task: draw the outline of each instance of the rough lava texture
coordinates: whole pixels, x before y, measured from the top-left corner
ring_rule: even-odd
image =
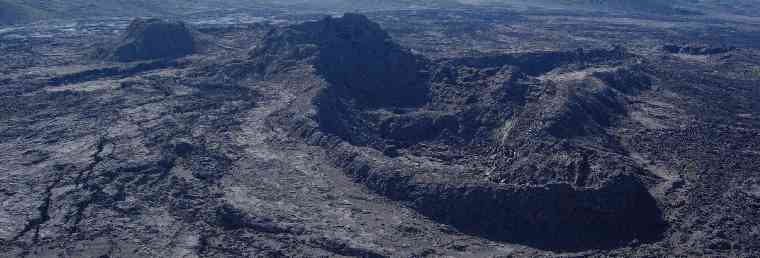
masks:
[[[613,85],[627,82],[606,82],[594,75],[597,71],[611,77],[627,75],[645,77],[635,59],[620,49],[489,57],[455,60],[437,64],[419,57],[391,42],[378,25],[361,16],[347,15],[342,18],[328,18],[275,32],[251,56],[270,71],[301,65],[313,66],[315,76],[324,80],[321,86],[305,89],[298,103],[283,111],[277,122],[309,143],[321,146],[331,153],[334,164],[381,195],[408,203],[421,213],[468,233],[555,250],[578,250],[619,246],[634,240],[648,242],[660,239],[666,227],[659,209],[643,183],[646,172],[633,164],[624,162],[604,130],[618,116],[624,115],[624,96],[645,89],[649,85]],[[579,74],[546,74],[553,70],[571,66],[581,67]],[[529,77],[544,74],[543,81]],[[288,50],[299,54],[282,54],[284,48]],[[586,141],[572,141],[585,135]],[[275,61],[270,56],[285,57]]]
[[[628,17],[609,16],[597,20],[571,13],[518,14],[486,8],[469,10],[421,10],[373,13],[388,32],[362,15],[348,14],[342,17],[286,16],[309,20],[304,23],[199,27],[217,47],[185,57],[127,62],[87,59],[91,44],[110,42],[119,37],[112,26],[82,24],[86,32],[73,35],[37,26],[0,33],[5,62],[0,62],[0,235],[1,257],[456,257],[760,257],[760,122],[760,50],[749,48],[753,37],[731,38],[746,45],[726,52],[689,54],[661,49],[663,42],[688,42],[704,32],[665,30],[661,23],[632,25]],[[557,38],[565,30],[585,43],[557,50],[546,50]],[[519,38],[524,51],[503,51],[505,43],[494,39]],[[594,43],[595,48],[585,47],[589,39],[610,43],[631,40],[643,48]],[[477,51],[460,54],[466,39],[478,39]],[[414,52],[394,43],[394,38],[416,47]]]
[[[426,90],[420,80],[418,73],[423,61],[407,52],[390,40],[390,36],[375,23],[370,21],[365,15],[347,14],[341,18],[326,18],[318,22],[309,22],[286,29],[272,31],[265,41],[251,53],[253,58],[262,63],[260,67],[266,69],[267,73],[277,72],[280,66],[287,66],[289,62],[295,62],[305,59],[310,59],[319,73],[333,85],[332,89],[335,93],[356,98],[356,105],[376,106],[385,105],[400,106],[422,102],[427,95]]]

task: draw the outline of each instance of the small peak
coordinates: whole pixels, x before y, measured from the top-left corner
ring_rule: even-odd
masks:
[[[380,25],[372,21],[363,14],[347,13],[339,18],[335,18],[328,16],[319,21],[313,22],[308,22],[295,27],[295,29],[308,35],[311,40],[319,42],[342,40],[347,40],[363,42],[372,41],[385,41],[391,37],[382,29]]]
[[[356,13],[345,13],[342,18],[343,19],[350,22],[363,23],[372,23],[369,19],[369,18],[362,14]]]
[[[175,58],[191,54],[195,48],[195,41],[193,33],[184,22],[176,21],[166,21],[155,18],[142,19],[138,18],[132,21],[123,35],[113,48],[110,55],[112,59],[123,62],[142,60],[166,58]]]
[[[361,14],[347,13],[337,18],[328,16],[316,21],[307,22],[272,31],[259,46],[254,49],[251,54],[255,57],[267,56],[277,59],[287,59],[291,58],[306,59],[314,53],[313,48],[324,50],[329,49],[341,49],[345,50],[353,48],[378,52],[384,52],[389,50],[402,51],[400,47],[391,42],[391,36],[378,24]],[[338,50],[339,54],[346,54]]]
[[[404,103],[418,103],[426,94],[426,89],[419,84],[418,72],[423,65],[413,53],[392,41],[390,35],[377,24],[361,14],[348,13],[339,18],[327,17],[317,21],[308,22],[271,32],[250,55],[260,63],[257,69],[263,74],[270,74],[298,62],[307,62],[315,66],[318,73],[339,91],[356,99],[368,106],[377,106],[393,102]]]

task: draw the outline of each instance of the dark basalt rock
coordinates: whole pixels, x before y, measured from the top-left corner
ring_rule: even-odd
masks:
[[[736,47],[718,47],[698,46],[688,45],[684,46],[676,45],[666,45],[662,47],[665,52],[675,54],[701,55],[708,55],[721,54],[733,51],[737,49]]]
[[[447,61],[450,64],[456,66],[463,66],[481,69],[486,68],[499,67],[507,65],[521,68],[520,71],[528,75],[537,76],[558,68],[572,64],[590,64],[609,63],[619,61],[633,56],[620,46],[616,46],[609,49],[594,49],[588,50],[580,48],[575,51],[560,51],[534,52],[510,54],[498,55],[489,55],[459,58]]]
[[[137,19],[132,21],[127,30],[117,44],[111,51],[110,57],[117,61],[126,62],[141,60],[173,58],[180,57],[191,54],[196,48],[195,38],[191,29],[184,22],[171,22],[158,19]]]
[[[463,232],[496,240],[519,243],[549,250],[577,251],[591,249],[606,249],[624,245],[634,240],[645,242],[658,241],[667,227],[655,200],[639,180],[632,175],[619,175],[609,179],[604,185],[592,188],[578,187],[566,183],[526,186],[502,185],[487,182],[474,178],[459,169],[451,168],[453,174],[443,174],[439,171],[407,165],[395,160],[385,159],[364,148],[360,148],[344,143],[340,139],[320,132],[312,122],[285,120],[279,122],[288,123],[294,136],[301,137],[311,144],[324,147],[331,154],[332,162],[343,169],[357,181],[366,185],[374,191],[395,200],[406,202],[421,213],[440,222],[451,225]]]
[[[532,29],[547,25],[542,13],[483,9],[390,11],[374,14],[405,44],[437,60],[410,54],[364,17],[351,15],[294,26],[203,25],[205,36],[217,38],[207,50],[205,43],[190,58],[149,60],[119,64],[81,58],[89,42],[103,42],[117,38],[88,32],[113,30],[111,20],[94,19],[60,27],[52,22],[10,28],[1,33],[0,111],[0,257],[160,257],[169,254],[203,257],[540,257],[563,256],[604,257],[760,257],[760,129],[760,50],[749,48],[712,56],[672,55],[651,44],[671,40],[752,45],[746,25],[721,24],[738,30],[700,39],[716,29],[703,21],[674,19],[690,28],[662,28],[660,19],[644,22],[651,16],[587,18],[598,14],[545,13],[560,20],[547,30]],[[295,21],[313,16],[275,11],[270,14]],[[589,38],[557,42],[558,32]],[[396,59],[413,71],[404,71],[383,65]],[[636,48],[635,54],[623,48],[602,48],[619,42]],[[537,50],[583,46],[583,50],[541,51]]]
[[[179,156],[184,156],[182,157],[188,156],[194,151],[195,147],[191,142],[183,140],[181,140],[174,143],[173,144],[173,148],[175,153]]]
[[[56,86],[74,83],[78,83],[110,77],[128,77],[143,72],[153,70],[179,66],[179,63],[175,60],[156,60],[152,61],[141,62],[134,64],[127,64],[118,66],[101,68],[89,70],[53,77],[48,80],[48,85]]]
[[[427,98],[426,88],[421,86],[419,82],[424,79],[419,76],[418,72],[424,65],[418,57],[391,41],[390,37],[378,24],[371,21],[366,16],[355,14],[347,14],[340,18],[327,17],[319,21],[305,23],[281,30],[272,31],[265,41],[251,53],[253,58],[263,61],[261,68],[268,67],[269,72],[300,60],[307,60],[315,66],[318,72],[332,85],[331,90],[336,94],[353,98],[359,106],[401,106],[419,104]]]

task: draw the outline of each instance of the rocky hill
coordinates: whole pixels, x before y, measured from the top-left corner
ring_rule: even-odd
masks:
[[[187,25],[181,22],[168,22],[157,19],[136,19],[131,22],[123,36],[116,42],[106,50],[105,57],[124,62],[155,59],[180,57],[191,54],[199,48],[198,40],[195,35],[197,32],[192,31]]]

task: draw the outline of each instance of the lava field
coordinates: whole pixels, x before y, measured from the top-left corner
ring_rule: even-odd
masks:
[[[88,19],[0,27],[0,257],[682,257],[760,257],[760,121],[760,19],[704,19],[691,13],[663,16],[630,15],[552,10],[470,7],[466,8],[386,9],[336,15],[257,9],[254,16],[199,13],[179,19],[136,18]]]

